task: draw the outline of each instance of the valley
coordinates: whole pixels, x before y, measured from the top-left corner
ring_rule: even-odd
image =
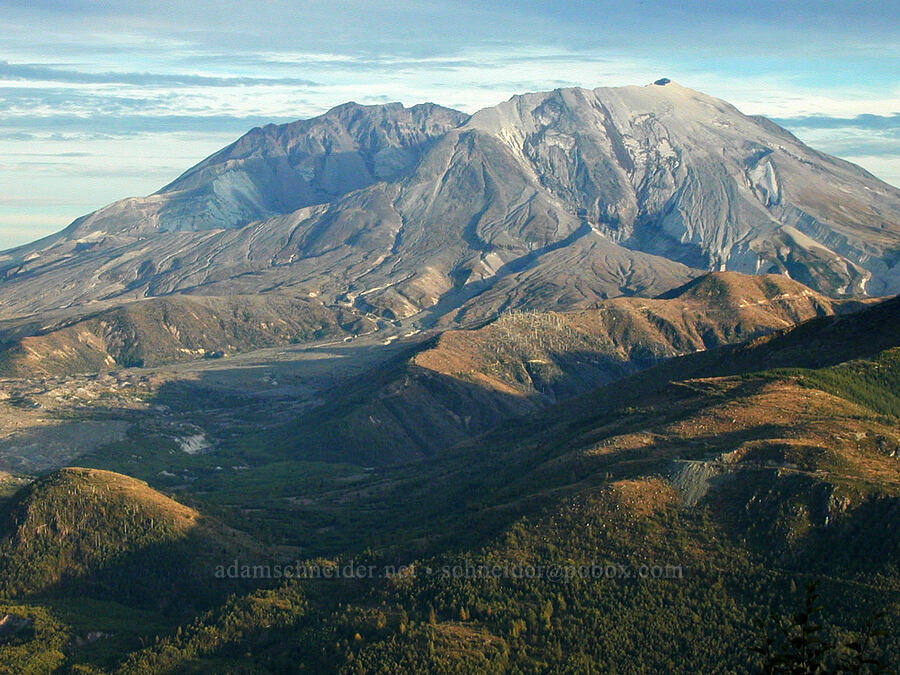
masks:
[[[205,528],[234,528],[243,552],[213,555],[209,564],[291,564],[297,560],[435,569],[497,564],[624,566],[626,577],[600,580],[505,579],[501,587],[479,580],[418,573],[409,578],[365,578],[338,583],[321,580],[280,584],[256,580],[230,604],[218,606],[221,588],[206,583],[174,596],[193,605],[163,612],[116,590],[116,605],[86,605],[111,616],[129,615],[138,633],[181,623],[200,606],[219,607],[155,647],[138,649],[137,634],[119,631],[67,651],[68,656],[111,667],[119,649],[137,649],[120,672],[164,672],[166,668],[232,668],[237,651],[252,643],[265,667],[278,669],[279,658],[324,668],[318,658],[408,663],[428,641],[448,668],[503,669],[547,657],[582,630],[589,615],[563,608],[598,606],[620,623],[620,629],[590,630],[600,641],[581,645],[587,659],[607,652],[621,659],[623,621],[665,597],[716,610],[717,643],[704,622],[691,631],[678,615],[653,614],[679,628],[682,654],[694,664],[726,654],[740,663],[749,658],[738,646],[759,603],[783,594],[790,579],[827,574],[828,601],[837,603],[848,586],[871,607],[896,596],[898,477],[897,302],[890,301],[838,316],[825,316],[733,346],[725,345],[664,360],[613,384],[541,407],[428,457],[373,466],[305,457],[301,425],[287,423],[297,436],[287,444],[276,414],[261,425],[250,420],[273,401],[257,366],[285,358],[277,377],[299,374],[339,388],[374,364],[364,350],[385,348],[381,336],[297,350],[247,353],[228,368],[227,359],[161,368],[156,376],[197,377],[220,404],[240,390],[245,400],[231,409],[231,438],[218,438],[216,448],[194,454],[158,443],[140,424],[126,444],[114,443],[79,457],[80,473],[53,472],[26,487],[48,508],[65,513],[61,500],[44,493],[57,481],[86,480],[73,494],[103,494],[108,481],[132,481],[121,474],[138,476],[181,502],[171,502],[134,483],[144,506],[128,506],[152,532],[177,513],[204,513]],[[101,598],[91,584],[113,580],[102,559],[58,558],[65,583],[49,598],[15,606],[20,614],[44,622],[42,611],[103,633],[104,619],[91,621],[67,604],[70,597]],[[220,546],[194,542],[193,533],[162,530],[169,556],[188,549],[212,554]],[[436,348],[391,341],[394,362],[409,363]],[[640,565],[684,569],[685,578],[639,581]],[[661,667],[669,650],[660,645],[629,652],[628,658]],[[322,646],[327,657],[277,646],[288,633]],[[198,389],[174,397],[194,419],[204,419]],[[5,567],[24,553],[19,533],[6,540]],[[554,614],[532,620],[526,610],[536,593]],[[852,630],[849,609],[842,609],[833,630]],[[365,636],[354,644],[331,646],[336,636],[357,633]],[[154,549],[128,537],[137,561]],[[21,487],[4,507],[6,514],[21,498]],[[346,381],[329,361],[346,362]],[[222,642],[206,640],[209,631],[222,631]],[[58,534],[36,539],[59,547]],[[676,637],[660,623],[661,640]],[[44,628],[64,635],[62,624]],[[101,527],[119,527],[116,516]],[[247,414],[246,429],[235,421]],[[869,337],[863,352],[858,337]]]
[[[243,424],[256,428],[286,423],[304,409],[317,404],[325,393],[409,347],[408,341],[384,342],[397,334],[387,331],[343,341],[260,349],[233,356],[151,368],[130,368],[99,374],[0,379],[0,466],[9,471],[34,472],[66,465],[81,455],[106,444],[125,440],[127,430],[145,430],[177,446],[192,436],[226,438]]]

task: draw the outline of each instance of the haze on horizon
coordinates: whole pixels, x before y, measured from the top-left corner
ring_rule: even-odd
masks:
[[[313,116],[343,102],[376,103],[399,100],[406,105],[429,101],[470,112],[520,93],[566,86],[597,87],[647,83],[663,76],[729,101],[746,113],[770,116],[814,147],[857,163],[886,181],[900,186],[900,43],[895,11],[887,2],[718,2],[707,0],[690,4],[650,0],[625,6],[605,1],[584,6],[577,2],[395,2],[389,8],[364,2],[197,1],[190,4],[37,0],[24,6],[15,0],[0,0],[0,251],[60,230],[75,218],[118,198],[154,192],[193,164],[256,125]]]

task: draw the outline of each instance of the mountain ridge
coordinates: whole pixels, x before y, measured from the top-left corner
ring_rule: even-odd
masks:
[[[348,305],[392,319],[455,323],[495,316],[505,309],[578,309],[617,295],[658,295],[707,271],[725,269],[747,273],[783,273],[829,295],[885,295],[900,292],[900,192],[852,165],[810,149],[774,123],[743,115],[728,103],[670,82],[639,87],[558,90],[520,95],[470,116],[437,106],[341,106],[310,120],[258,128],[188,171],[153,196],[121,201],[78,220],[55,238],[0,254],[0,287],[6,296],[0,314],[10,316],[96,300],[184,293],[216,295],[285,291],[319,297],[328,305]]]
[[[508,419],[526,415],[615,382],[674,357],[764,337],[813,318],[853,312],[865,304],[847,300],[832,300],[780,275],[752,276],[719,272],[709,274],[658,299],[612,298],[595,308],[568,312],[511,312],[479,328],[445,330],[389,362],[337,388],[322,405],[298,417],[285,436],[305,438],[301,451],[306,459],[356,457],[361,463],[376,464],[435,454],[493,428]]]
[[[148,367],[200,358],[220,358],[227,355],[272,346],[294,344],[329,338],[338,339],[375,330],[378,323],[364,315],[340,309],[327,308],[313,300],[268,294],[260,297],[234,296],[225,297],[174,295],[135,301],[60,322],[49,322],[38,329],[22,327],[18,336],[15,326],[9,332],[0,329],[0,376],[25,377],[39,375],[67,375],[126,367]]]

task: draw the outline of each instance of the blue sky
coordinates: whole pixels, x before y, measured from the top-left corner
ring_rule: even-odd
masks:
[[[739,2],[705,0],[590,2],[432,2],[207,1],[157,2],[66,0],[0,0],[0,250],[59,230],[76,217],[121,197],[151,193],[193,164],[255,125],[312,116],[347,100],[369,103],[399,100],[408,105],[428,100],[471,112],[517,93],[574,85],[590,87],[643,84],[663,76],[730,101],[746,113],[770,115],[813,146],[858,163],[893,185],[900,185],[900,9],[898,2],[760,0]]]

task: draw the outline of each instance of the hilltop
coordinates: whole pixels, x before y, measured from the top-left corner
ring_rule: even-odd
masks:
[[[121,602],[160,609],[206,604],[228,590],[211,582],[211,564],[237,556],[264,555],[264,550],[249,537],[208,518],[149,487],[145,482],[109,471],[67,467],[51,473],[22,488],[0,507],[0,593],[8,597],[53,593],[83,594],[100,598],[111,596]]]

